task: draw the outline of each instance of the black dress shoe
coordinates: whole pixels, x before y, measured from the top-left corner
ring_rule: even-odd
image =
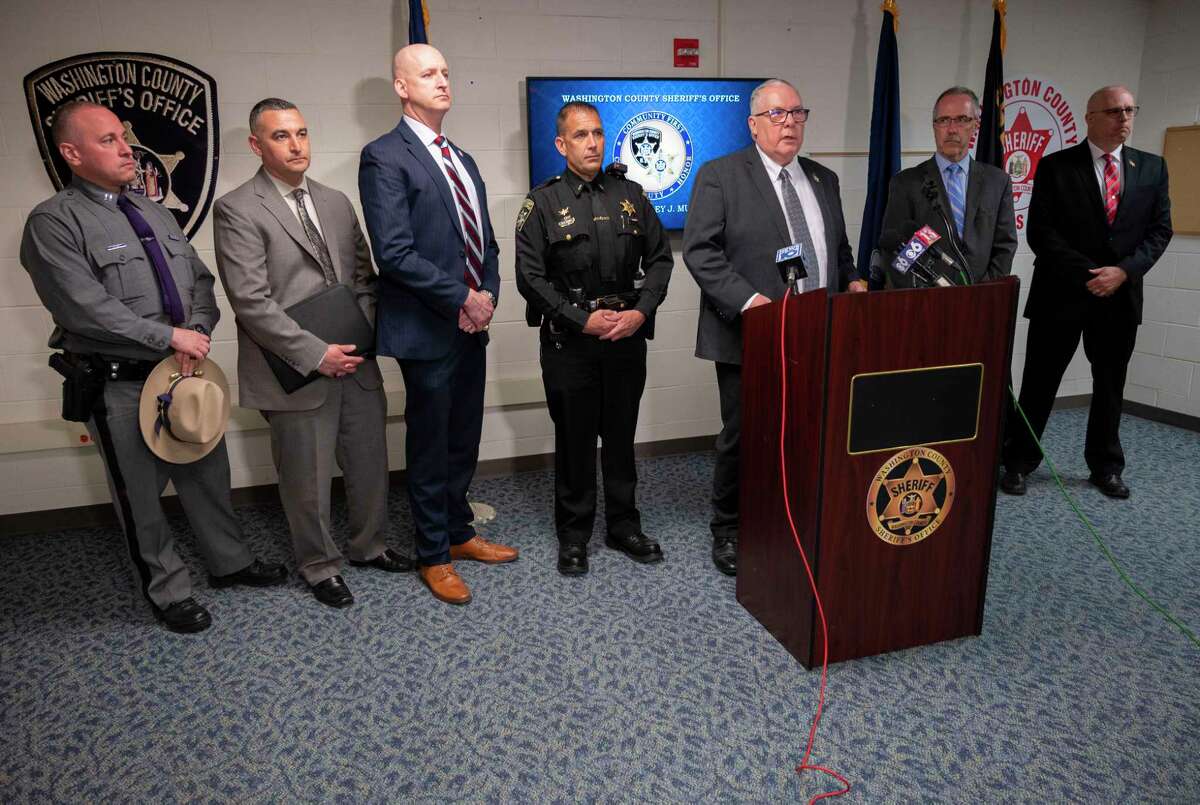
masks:
[[[1001,490],[1010,495],[1022,495],[1026,494],[1027,488],[1024,474],[1006,469],[1000,479],[999,486]]]
[[[607,535],[605,542],[608,547],[621,551],[631,558],[640,563],[654,563],[662,561],[664,557],[659,544],[641,532],[623,536]]]
[[[1098,487],[1103,494],[1109,497],[1120,499],[1126,499],[1130,497],[1130,490],[1123,482],[1120,476],[1116,474],[1110,474],[1102,476],[1093,475],[1089,477],[1089,482]]]
[[[560,543],[558,552],[557,569],[562,575],[584,575],[589,570],[586,545],[571,543]]]
[[[331,607],[343,608],[354,604],[354,598],[351,592],[340,575],[336,575],[311,586],[311,590],[318,601]]]
[[[368,561],[349,560],[350,565],[358,567],[370,567],[394,573],[415,571],[415,564],[412,559],[388,547],[378,556]]]
[[[178,633],[194,633],[202,631],[211,626],[211,617],[208,611],[191,597],[170,604],[164,608],[156,608],[156,615],[169,630]]]
[[[239,571],[221,576],[209,576],[210,585],[216,588],[223,588],[235,585],[244,585],[258,587],[272,586],[284,583],[288,575],[286,567],[282,564],[270,564],[264,563],[258,559],[254,559],[251,564]]]
[[[721,539],[714,538],[712,550],[712,560],[717,569],[726,575],[733,576],[737,575],[737,537],[730,537]]]

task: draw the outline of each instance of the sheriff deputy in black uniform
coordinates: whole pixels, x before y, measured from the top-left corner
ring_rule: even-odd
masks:
[[[642,532],[640,515],[635,503],[636,475],[634,440],[639,405],[646,378],[646,340],[653,335],[653,313],[665,298],[673,263],[670,245],[655,211],[637,183],[624,178],[624,166],[615,163],[602,173],[605,138],[599,114],[590,103],[567,103],[558,112],[555,146],[566,159],[568,170],[531,190],[516,221],[516,285],[527,302],[527,322],[540,327],[541,363],[548,409],[555,424],[555,524],[559,541],[558,570],[565,575],[583,575],[588,569],[586,546],[593,530],[596,502],[595,444],[600,435],[607,532],[606,544],[645,564],[663,560],[660,545]]]

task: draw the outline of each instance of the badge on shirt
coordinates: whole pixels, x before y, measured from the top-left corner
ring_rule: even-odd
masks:
[[[559,216],[558,227],[563,228],[570,226],[575,223],[574,217],[570,215],[570,207],[559,210],[555,213]]]

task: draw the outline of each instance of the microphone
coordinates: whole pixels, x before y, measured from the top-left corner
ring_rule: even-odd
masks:
[[[803,246],[797,242],[776,251],[775,259],[776,265],[789,289],[796,294],[800,294],[799,279],[809,276],[803,260]]]
[[[942,275],[940,271],[930,265],[930,248],[941,236],[929,226],[921,226],[910,220],[903,224],[903,231],[913,231],[912,237],[897,249],[890,267],[905,276],[911,271],[914,278],[926,286],[937,285],[941,287],[948,287],[953,284]],[[881,236],[880,246],[892,251],[892,244],[900,240],[895,230],[890,230],[885,233],[887,241]]]

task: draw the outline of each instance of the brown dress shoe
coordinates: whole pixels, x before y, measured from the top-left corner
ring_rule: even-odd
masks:
[[[467,604],[471,599],[471,593],[466,585],[450,563],[420,567],[419,574],[423,582],[428,586],[434,597],[444,602],[452,604]]]
[[[489,542],[477,535],[464,543],[450,546],[450,556],[452,560],[472,560],[492,564],[512,562],[518,558],[519,553],[517,549]]]

